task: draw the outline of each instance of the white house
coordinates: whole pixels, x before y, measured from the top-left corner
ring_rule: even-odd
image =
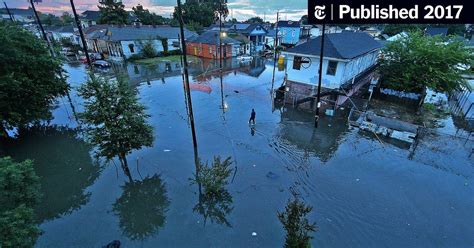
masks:
[[[371,80],[367,77],[377,63],[379,52],[382,45],[368,34],[361,32],[343,32],[341,33],[333,33],[325,35],[324,53],[322,71],[323,73],[322,78],[321,91],[338,104],[342,104],[347,98],[359,89],[364,84]],[[286,98],[287,102],[295,103],[303,99],[314,96],[317,89],[319,74],[318,75],[321,46],[321,35],[305,43],[298,45],[281,53],[286,57],[287,65],[286,79],[285,84],[288,90]],[[337,93],[343,92],[344,94]]]
[[[87,33],[86,38],[89,49],[95,52],[101,53],[113,59],[117,59],[130,58],[131,56],[140,54],[142,48],[146,42],[150,41],[157,52],[164,52],[163,42],[166,41],[168,51],[177,50],[180,48],[179,41],[179,28],[165,25],[161,26],[142,25],[124,26],[114,26],[110,25]],[[196,33],[185,30],[185,40],[196,35]]]
[[[79,30],[73,26],[61,26],[57,27],[51,26],[53,27],[46,27],[45,30],[48,36],[52,39],[59,42],[63,39],[67,39],[71,41],[74,44],[79,44],[79,37],[74,34]]]

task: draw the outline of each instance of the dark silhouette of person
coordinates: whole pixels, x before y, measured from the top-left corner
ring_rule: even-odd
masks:
[[[249,124],[252,122],[255,126],[255,121],[256,113],[254,109],[252,109],[251,115],[249,120]]]

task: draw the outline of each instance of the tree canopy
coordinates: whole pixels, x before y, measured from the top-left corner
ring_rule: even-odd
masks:
[[[263,19],[261,17],[255,16],[257,17],[252,17],[245,21],[247,23],[263,23]]]
[[[306,215],[312,211],[312,207],[307,205],[302,201],[296,197],[294,199],[288,202],[284,212],[278,213],[278,217],[284,228],[286,232],[285,248],[292,248],[297,247],[302,248],[311,247],[310,241],[313,237],[309,234],[316,231],[316,223],[310,223],[307,218]]]
[[[226,3],[222,2],[219,0],[205,0],[203,1],[188,1],[182,5],[182,17],[185,24],[191,29],[197,31],[203,27],[207,27],[211,25],[214,21],[218,20],[220,13],[223,19],[227,17],[229,12]],[[178,18],[177,11],[176,7],[172,16],[176,19]]]
[[[29,160],[19,163],[14,162],[10,157],[0,158],[0,247],[10,248],[17,247],[33,247],[40,232],[35,223],[34,217],[33,208],[37,203],[40,195],[39,190],[38,178],[35,173],[32,165],[32,161]]]
[[[152,13],[147,9],[146,9],[141,5],[139,3],[136,7],[132,7],[132,9],[135,15],[142,24],[147,25],[160,25],[165,24],[167,23],[167,19],[161,16],[154,13]]]
[[[6,134],[5,130],[17,127],[23,127],[34,122],[51,118],[51,114],[50,110],[57,97],[64,95],[68,89],[67,83],[59,76],[62,71],[60,60],[51,57],[46,45],[43,41],[39,40],[36,36],[18,26],[6,22],[0,21],[0,129],[0,133]]]
[[[99,23],[102,24],[128,24],[128,19],[129,15],[125,9],[125,8],[124,4],[120,1],[108,0],[102,0],[104,1],[100,1],[100,5],[98,5],[98,6],[100,13]]]
[[[133,181],[130,174],[126,157],[132,150],[140,149],[144,146],[151,147],[153,142],[153,128],[146,122],[149,115],[145,113],[145,107],[139,102],[135,93],[121,76],[116,80],[109,80],[102,77],[96,77],[92,74],[90,79],[79,88],[79,95],[85,99],[84,107],[85,111],[80,113],[80,117],[87,126],[86,130],[89,141],[93,144],[97,146],[97,155],[110,160],[116,156],[118,156],[122,164],[122,168],[131,181]]]
[[[387,44],[386,48],[383,50],[384,58],[381,62],[379,69],[381,76],[383,86],[401,91],[411,92],[424,93],[425,89],[429,88],[438,92],[451,92],[459,88],[465,81],[461,75],[468,72],[464,69],[466,65],[470,65],[472,60],[472,55],[462,42],[444,42],[440,36],[425,36],[420,32],[412,32],[407,36],[393,42]]]

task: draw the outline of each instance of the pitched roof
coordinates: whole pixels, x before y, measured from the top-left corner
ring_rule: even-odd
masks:
[[[33,10],[29,8],[28,9],[12,8],[7,9],[9,10],[12,15],[26,15],[30,16],[34,15],[34,14]],[[8,12],[6,8],[0,8],[0,13],[3,14],[8,14]]]
[[[342,33],[335,33],[325,34],[324,53],[324,57],[329,57],[339,59],[351,59],[357,57],[374,50],[379,49],[383,46],[372,37],[366,33],[362,32],[344,32]],[[294,53],[311,55],[316,56],[320,56],[321,42],[321,36],[311,39],[307,42],[286,50],[287,53]]]
[[[219,44],[219,40],[218,36],[219,32],[213,31],[208,31],[198,36],[193,37],[188,40],[191,42],[202,43],[215,45]],[[227,36],[222,38],[222,43],[225,44],[240,44],[241,42],[235,39],[234,39]]]
[[[87,20],[98,21],[100,17],[100,11],[86,10],[80,14],[80,18],[83,19]]]
[[[426,34],[430,36],[434,36],[438,35],[445,36],[448,34],[448,28],[442,28],[432,27],[428,27],[426,30]]]
[[[59,33],[74,33],[76,30],[75,26],[71,25],[66,25],[68,26],[53,26],[45,27],[46,32],[47,31]]]
[[[87,36],[89,38],[93,38],[106,40],[111,41],[136,40],[159,39],[157,38],[177,39],[180,31],[178,27],[173,27],[165,25],[159,26],[144,25],[139,27],[133,26],[117,26],[109,25],[104,28],[92,30]],[[184,31],[186,40],[187,39],[197,34],[186,29]]]
[[[300,27],[300,23],[297,21],[293,21],[289,20],[287,21],[278,21],[278,27]]]

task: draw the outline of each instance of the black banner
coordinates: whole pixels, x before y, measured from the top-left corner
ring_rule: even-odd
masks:
[[[401,1],[393,0],[389,1],[383,0],[308,0],[308,19],[310,24],[320,24],[324,23],[329,24],[380,24],[384,23],[403,24],[470,24],[474,23],[474,0],[421,0]]]

